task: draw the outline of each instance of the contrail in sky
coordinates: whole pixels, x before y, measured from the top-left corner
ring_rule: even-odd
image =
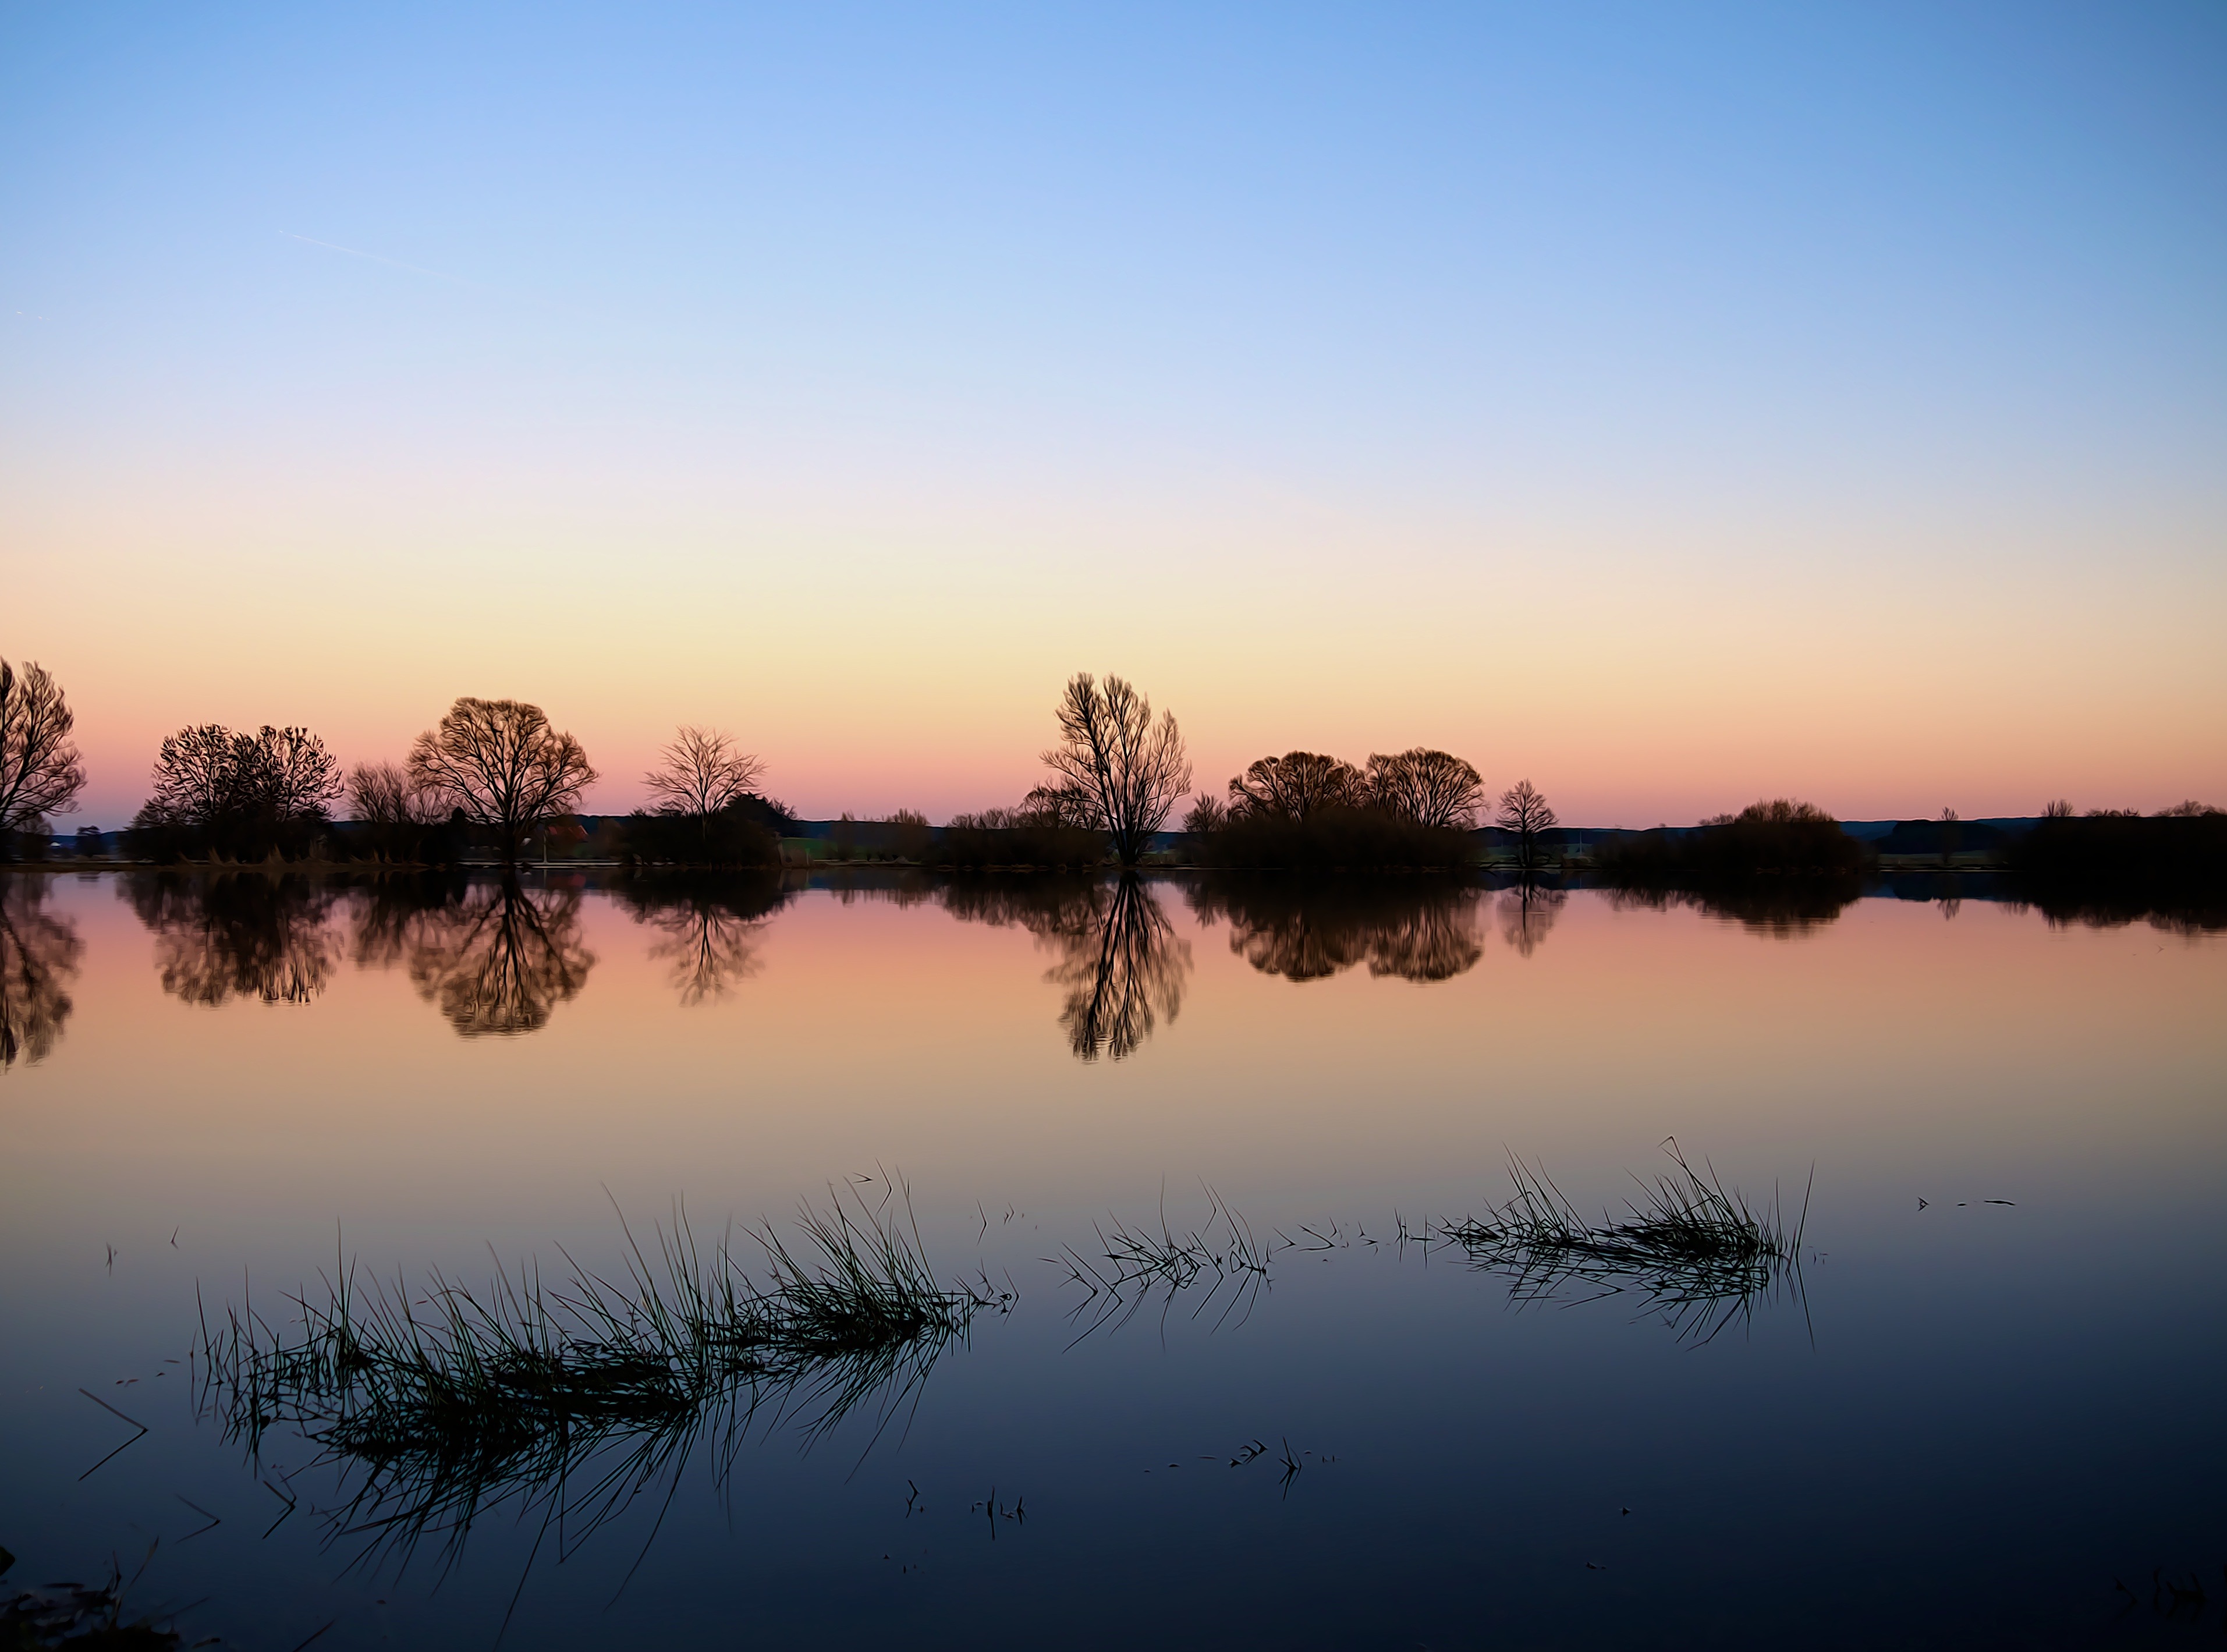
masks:
[[[412,272],[460,284],[471,285],[478,284],[456,277],[380,255],[282,230],[277,233],[286,238]]]

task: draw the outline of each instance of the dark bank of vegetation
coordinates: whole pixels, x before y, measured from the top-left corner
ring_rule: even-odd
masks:
[[[2202,931],[2227,928],[2227,811],[2191,800],[2154,815],[2107,810],[2077,816],[2067,804],[2053,804],[2032,829],[2012,844],[2004,857],[2023,892],[2053,922],[2108,924],[2148,919],[2168,928]]]
[[[1373,754],[1362,767],[1323,754],[1299,750],[1257,760],[1228,782],[1226,797],[1202,796],[1184,820],[1199,864],[1220,869],[1306,873],[1365,870],[1442,870],[1467,866],[1476,859],[1475,815],[1484,794],[1482,780],[1472,765],[1444,751],[1417,747],[1398,754]],[[1520,825],[1519,846],[1528,865],[1541,832],[1553,825],[1553,813],[1526,781],[1503,796],[1503,821]]]
[[[755,1274],[724,1241],[705,1251],[681,1214],[648,1254],[628,1230],[624,1277],[612,1279],[576,1266],[565,1285],[550,1287],[526,1266],[477,1292],[437,1274],[426,1288],[369,1279],[355,1267],[289,1299],[292,1324],[276,1327],[246,1303],[202,1327],[202,1396],[230,1438],[255,1453],[273,1426],[297,1431],[354,1483],[347,1502],[329,1516],[335,1535],[357,1534],[403,1557],[430,1535],[455,1557],[475,1520],[505,1502],[582,1540],[680,1466],[698,1443],[709,1443],[717,1480],[756,1425],[793,1424],[815,1439],[870,1403],[884,1423],[983,1310],[1008,1309],[1011,1293],[939,1282],[926,1257],[900,1183],[876,1206],[856,1194],[800,1215],[804,1243],[795,1248],[767,1223],[751,1231],[764,1271]]]
[[[1594,867],[1610,882],[1634,886],[1724,885],[1757,880],[1856,878],[1870,864],[1866,846],[1843,832],[1834,816],[1809,804],[1781,799],[1756,802],[1738,813],[1715,816],[1695,828],[1681,831],[1659,828],[1606,839],[1594,851]]]
[[[1106,834],[1076,818],[1071,801],[1039,788],[1019,806],[955,815],[946,826],[933,852],[935,859],[956,870],[979,871],[992,868],[1041,869],[1065,871],[1095,868],[1106,857]]]

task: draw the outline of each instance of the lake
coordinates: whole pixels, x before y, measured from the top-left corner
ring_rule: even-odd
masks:
[[[1337,886],[817,875],[807,886],[700,883],[642,891],[562,872],[501,883],[41,872],[2,879],[8,1064],[0,1075],[1,1543],[18,1557],[5,1586],[134,1574],[126,1605],[248,1649],[859,1642],[1439,1649],[1565,1645],[2100,1646],[2220,1635],[2227,1609],[2227,1454],[2218,1400],[2227,1356],[2227,937],[2147,924],[2056,926],[1974,878],[1914,879],[1841,907],[1761,913],[1412,880]],[[677,1225],[764,1277],[761,1221],[811,1270],[805,1204],[916,1245],[955,1304],[956,1326],[875,1364],[831,1356],[730,1389],[715,1414],[471,1459],[348,1457],[297,1416],[253,1427],[205,1356],[249,1305],[279,1336],[352,1265],[434,1314],[432,1285],[595,1275],[628,1298],[629,1229],[649,1260]],[[1783,1253],[1735,1277],[1511,1241],[1511,1156],[1598,1231],[1677,1166],[1777,1221]]]

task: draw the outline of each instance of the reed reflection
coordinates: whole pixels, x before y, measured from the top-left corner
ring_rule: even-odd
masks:
[[[267,1004],[308,1004],[327,990],[339,964],[342,942],[331,921],[340,888],[302,875],[249,871],[203,874],[163,871],[128,873],[120,882],[118,893],[156,937],[158,969],[163,991],[190,1004],[215,1008],[235,998],[253,998]]]
[[[616,894],[637,920],[658,933],[648,956],[665,966],[669,982],[685,1008],[718,999],[762,966],[758,947],[768,918],[791,901],[794,894],[775,878],[678,875],[636,880],[621,886]]]
[[[1477,920],[1482,891],[1473,885],[1437,881],[1305,882],[1279,877],[1222,878],[1193,884],[1187,897],[1202,921],[1225,920],[1231,925],[1230,949],[1257,970],[1295,981],[1324,979],[1365,963],[1371,975],[1423,982],[1445,980],[1471,970],[1484,954]]]
[[[531,1033],[546,1024],[555,1006],[578,995],[595,961],[581,938],[582,890],[574,886],[529,889],[509,875],[496,881],[467,883],[442,878],[382,880],[367,896],[357,915],[354,951],[358,965],[374,967],[403,966],[420,997],[435,1005],[463,1037]]]
[[[1074,1055],[1088,1063],[1103,1055],[1118,1061],[1133,1053],[1150,1036],[1161,1017],[1172,1021],[1178,1013],[1193,963],[1188,943],[1177,936],[1158,899],[1139,877],[1124,877],[1110,882],[1047,878],[996,883],[953,882],[938,891],[948,909],[963,921],[1021,925],[1057,958],[1043,978],[1066,992],[1060,1018]]]
[[[73,1006],[67,985],[76,975],[84,945],[68,918],[45,909],[49,881],[42,877],[0,877],[0,1072],[13,1067],[19,1060],[35,1065],[50,1054]]]

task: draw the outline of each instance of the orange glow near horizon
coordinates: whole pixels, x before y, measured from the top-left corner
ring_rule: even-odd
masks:
[[[122,825],[139,802],[162,735],[190,722],[308,724],[347,762],[399,756],[460,692],[533,699],[584,741],[600,774],[589,810],[620,813],[641,801],[640,774],[680,723],[722,726],[769,760],[768,788],[809,819],[918,807],[932,817],[1016,800],[1036,781],[1059,686],[1076,668],[1126,674],[1183,723],[1199,790],[1216,790],[1252,757],[1301,747],[1352,757],[1427,743],[1468,756],[1496,790],[1527,775],[1578,826],[1680,824],[1767,795],[1796,794],[1849,818],[2032,813],[2060,794],[2084,807],[2162,807],[2190,796],[2227,802],[2227,667],[2205,640],[2223,575],[2197,577],[2201,598],[2176,606],[2161,584],[2080,579],[2019,595],[1993,589],[2001,568],[1939,572],[1924,602],[1817,577],[1756,590],[1748,564],[1672,581],[1637,555],[1569,551],[1555,563],[1505,550],[1440,571],[1434,584],[1350,582],[1336,571],[1360,545],[1326,542],[1293,578],[1269,579],[1267,549],[1186,577],[1177,550],[1145,561],[1133,587],[1101,591],[1079,553],[1024,576],[1018,551],[960,566],[930,545],[847,576],[839,557],[758,550],[718,565],[667,553],[653,581],[631,580],[590,545],[443,568],[429,552],[372,580],[341,551],[214,578],[183,544],[41,558],[12,577],[6,651],[54,669],[72,697],[93,781],[72,824]]]

